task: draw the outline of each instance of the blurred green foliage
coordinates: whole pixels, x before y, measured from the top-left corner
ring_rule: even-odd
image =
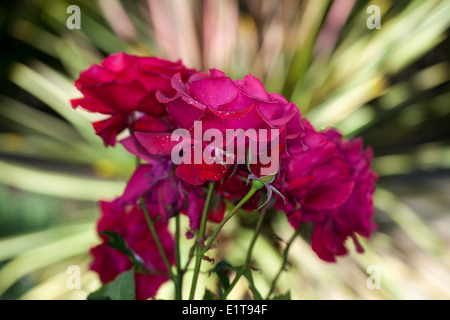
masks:
[[[142,55],[157,55],[170,59],[181,58],[186,65],[203,70],[218,68],[236,78],[251,73],[260,78],[270,92],[279,92],[297,104],[304,115],[319,127],[336,126],[348,137],[361,136],[374,150],[374,167],[379,176],[375,201],[378,230],[370,241],[363,242],[367,252],[360,256],[352,253],[335,264],[321,262],[309,248],[306,239],[293,243],[289,269],[280,279],[280,294],[290,290],[293,299],[446,299],[450,298],[449,210],[450,206],[450,82],[449,47],[450,2],[446,0],[334,0],[233,1],[201,0],[96,1],[22,0],[4,2],[0,5],[0,129],[0,296],[6,299],[83,299],[100,285],[97,276],[88,270],[90,259],[87,250],[99,240],[95,235],[96,201],[119,195],[134,166],[134,159],[121,148],[105,148],[93,132],[90,122],[98,116],[70,108],[69,99],[80,96],[72,84],[81,71],[112,53],[120,51]],[[272,244],[272,233],[287,241],[292,231],[281,213],[273,213],[271,220],[274,227],[265,229],[265,236],[258,240],[254,253],[254,264],[263,271],[253,279],[264,296],[268,286],[281,261],[280,251],[285,244],[279,239]],[[217,257],[230,256],[230,262],[239,263],[255,222],[253,215],[241,215],[225,228]],[[68,290],[66,267],[74,264],[82,268],[82,289]],[[382,290],[368,290],[366,269],[370,264],[381,267]],[[81,8],[81,30],[70,30],[66,27],[67,7],[74,4]],[[378,5],[382,13],[380,30],[366,28],[367,9],[370,4]],[[229,298],[248,298],[247,285],[243,279]],[[171,298],[171,290],[163,287],[158,297]],[[207,286],[207,279],[203,276],[201,285]]]

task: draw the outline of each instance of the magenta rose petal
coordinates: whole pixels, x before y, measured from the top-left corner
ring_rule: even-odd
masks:
[[[127,151],[145,161],[150,163],[154,163],[156,161],[155,156],[149,153],[138,141],[133,135],[130,136],[121,140],[120,142]]]
[[[171,101],[166,104],[166,109],[168,113],[180,127],[189,130],[193,127],[195,121],[199,120],[204,111],[192,105],[187,103],[181,98],[178,98],[172,101]],[[184,110],[181,113],[180,110]]]
[[[114,146],[116,143],[116,138],[117,134],[124,130],[126,126],[126,117],[122,114],[117,114],[105,120],[97,121],[92,124],[95,130],[96,134],[102,138],[106,146]]]
[[[244,91],[253,96],[257,98],[265,100],[269,100],[270,98],[267,92],[259,79],[258,79],[252,75],[246,75],[243,81],[239,81],[239,85]]]
[[[152,165],[142,164],[138,166],[129,180],[123,194],[121,198],[120,198],[123,203],[129,205],[135,203],[137,199],[144,195],[145,192],[149,190],[152,184],[151,178],[151,174],[153,167]]]
[[[188,205],[187,215],[189,218],[190,224],[189,226],[191,230],[198,230],[200,223],[201,218],[204,204],[205,200],[200,196],[196,193],[199,192],[194,188],[189,192],[188,197],[189,207]]]
[[[136,61],[136,57],[125,53],[123,52],[118,52],[120,53],[113,54],[107,57],[101,64],[104,67],[113,72],[117,73],[123,71],[123,70],[128,68]]]
[[[156,155],[171,155],[173,148],[180,142],[171,140],[172,134],[170,133],[160,133],[138,132],[133,133],[137,139],[142,146],[150,153]]]
[[[231,79],[226,77],[219,77],[221,78],[209,79],[205,79],[193,82],[189,86],[188,93],[196,100],[210,107],[215,109],[229,101],[238,94],[239,90],[237,86],[233,83]]]

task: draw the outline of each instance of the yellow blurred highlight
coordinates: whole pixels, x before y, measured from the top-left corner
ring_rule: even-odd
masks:
[[[93,166],[93,169],[96,176],[105,178],[106,177],[110,177],[117,173],[117,167],[115,162],[110,160],[111,159],[102,159],[100,160],[95,162]]]
[[[363,106],[357,109],[347,117],[335,125],[336,128],[345,133],[350,132],[357,129],[362,127],[371,122],[375,118],[375,113],[373,109],[368,106]]]
[[[320,128],[329,125],[333,126],[338,122],[344,119],[360,107],[367,101],[376,97],[387,87],[387,82],[385,78],[381,77],[375,77],[365,82],[359,83],[351,83],[352,90],[338,93],[333,97],[310,112],[308,114],[309,120],[316,126]]]
[[[409,98],[410,94],[409,90],[408,85],[407,83],[399,83],[390,87],[388,91],[382,96],[380,98],[380,105],[384,110],[388,110],[392,109],[400,104]]]
[[[388,0],[372,0],[368,5],[368,6],[373,5],[377,5],[380,9],[381,14],[384,15],[392,6],[392,1]]]
[[[431,89],[449,80],[450,78],[450,67],[447,61],[437,64],[419,72],[413,77],[412,81],[416,88],[423,91]]]
[[[5,135],[4,133],[0,139],[0,145],[2,150],[9,151],[15,151],[23,149],[24,143],[23,139],[21,135],[16,133],[6,133]]]
[[[440,168],[441,169],[450,169],[450,148],[446,147],[441,147],[431,144],[429,144],[425,145],[416,152],[412,154],[405,154],[389,155],[376,157],[373,161],[373,168],[379,176],[384,176],[409,173],[414,171]]]

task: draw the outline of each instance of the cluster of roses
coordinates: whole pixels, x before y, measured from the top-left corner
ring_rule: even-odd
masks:
[[[218,162],[173,164],[171,153],[176,141],[172,141],[172,133],[177,129],[194,130],[196,124],[201,122],[203,132],[211,128],[220,130],[225,135],[227,129],[243,130],[252,129],[278,129],[279,149],[279,168],[270,180],[266,180],[267,188],[261,188],[242,208],[249,210],[258,208],[272,190],[276,190],[274,208],[284,212],[293,228],[298,229],[303,222],[315,223],[311,239],[312,248],[322,260],[335,261],[335,257],[348,253],[343,243],[349,236],[353,239],[358,250],[363,251],[356,238],[356,234],[369,238],[374,228],[372,198],[376,176],[370,169],[372,153],[370,149],[363,150],[361,138],[345,141],[335,129],[317,132],[308,121],[301,117],[298,107],[278,94],[267,93],[260,81],[249,74],[242,80],[232,80],[219,70],[211,70],[209,74],[186,68],[179,62],[173,62],[153,57],[140,57],[119,53],[108,57],[99,65],[94,65],[81,74],[75,85],[85,97],[72,100],[72,106],[107,115],[107,119],[93,123],[93,127],[106,146],[114,146],[118,135],[126,129],[129,135],[120,141],[124,148],[142,160],[131,177],[122,196],[111,202],[101,202],[102,215],[98,222],[98,232],[106,230],[117,232],[125,239],[128,245],[142,260],[149,270],[167,271],[149,228],[141,205],[144,201],[170,263],[174,261],[174,240],[168,229],[168,220],[180,213],[189,216],[190,226],[187,236],[191,236],[199,227],[206,195],[205,183],[215,182],[215,196],[208,215],[208,221],[219,222],[224,218],[225,202],[237,203],[250,189],[248,178],[259,178],[259,164],[253,165],[250,173],[249,166]],[[104,283],[111,281],[120,273],[131,268],[132,264],[126,255],[108,246],[106,235],[101,235],[103,243],[91,249],[94,260],[91,268],[97,272]],[[160,274],[136,274],[136,297],[141,300],[154,296],[160,285],[169,278]]]

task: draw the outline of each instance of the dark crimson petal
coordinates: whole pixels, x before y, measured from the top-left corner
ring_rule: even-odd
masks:
[[[137,76],[133,77],[138,79],[141,83],[148,91],[153,91],[155,94],[157,91],[161,91],[166,94],[174,94],[175,90],[171,86],[170,78],[171,80],[171,75],[167,75],[144,70],[142,67],[140,69],[137,65],[137,73],[136,71]]]
[[[157,117],[161,117],[168,114],[167,113],[164,104],[161,103],[156,99],[154,91],[153,91],[149,93],[140,101],[138,109],[143,112],[151,116]]]
[[[149,57],[142,59],[141,64],[140,63],[142,69],[147,72],[152,72],[158,74],[169,76],[173,76],[175,74],[180,72],[190,74],[196,71],[192,69],[186,69],[180,60],[174,62],[166,60],[156,57]]]
[[[301,123],[301,119],[300,112],[296,112],[292,118],[287,122],[286,127],[286,151],[288,155],[295,155],[300,153],[304,151],[305,144],[303,140],[303,136],[305,135],[304,128]],[[286,106],[289,113],[293,109],[298,111],[298,108],[293,104],[289,108],[290,104]]]
[[[84,88],[89,87],[102,82],[109,82],[115,80],[115,73],[108,70],[98,65],[94,65],[87,70],[80,73],[80,78],[75,81],[75,85],[81,92]]]
[[[304,203],[309,209],[318,210],[328,210],[336,208],[343,205],[351,195],[354,186],[354,182],[349,174],[347,165],[340,159],[335,158],[324,164],[314,168],[310,175],[313,177],[317,177],[309,186],[309,190]]]
[[[167,270],[154,239],[147,225],[145,215],[139,204],[128,208],[117,204],[121,202],[119,197],[114,202],[102,204],[102,216],[99,222],[98,230],[100,232],[104,230],[114,231],[120,234],[124,239],[128,245],[142,260],[147,269],[167,272]],[[107,237],[102,237],[104,243],[91,249],[91,253],[94,259],[90,268],[98,273],[102,282],[106,283],[112,280],[119,274],[130,269],[132,265],[128,257],[121,252],[108,246],[107,243]],[[136,288],[136,299],[147,299],[155,295],[162,283],[168,280],[166,276],[150,274],[146,275],[135,274]],[[158,213],[156,206],[149,205],[148,210],[150,217],[154,222],[156,233],[171,265],[174,261],[174,242],[171,235],[167,229],[167,223],[164,223],[160,220],[156,220]],[[113,220],[114,224],[109,223]]]
[[[98,273],[99,276],[102,283],[107,283],[115,279],[116,275],[129,269],[133,266],[132,265],[127,256],[119,251],[110,247],[105,243],[101,244],[90,249],[90,253],[94,258],[94,259],[90,267],[90,269]]]
[[[121,213],[123,209],[118,200],[112,202],[102,201],[99,202],[99,208],[102,214],[98,222],[97,227],[97,232],[99,233],[104,230],[113,230],[117,228],[120,224],[122,218]]]
[[[165,282],[169,280],[169,278],[165,276],[161,275],[153,275],[135,274],[136,292],[136,300],[146,300],[150,297],[154,297],[156,294],[160,286]],[[155,256],[159,252],[154,252]]]
[[[314,182],[314,177],[310,176],[299,176],[294,178],[289,181],[289,185],[287,187],[288,190],[292,190],[294,189],[307,187],[313,180]]]
[[[83,93],[89,98],[94,98],[98,99],[108,106],[120,112],[127,113],[137,111],[140,102],[148,92],[139,81],[135,80],[129,81],[118,81],[102,83],[88,88],[84,88]]]
[[[325,246],[323,242],[324,235],[323,234],[323,228],[321,224],[316,224],[312,234],[311,241],[311,245],[314,252],[323,260],[330,262],[335,262],[336,260],[334,256]]]
[[[288,214],[288,220],[292,227],[296,230],[299,228],[302,222],[302,215],[301,210],[296,210]]]
[[[208,215],[208,220],[214,222],[218,223],[222,221],[223,220],[226,207],[224,201],[220,201],[218,204],[217,201],[213,204],[215,205],[211,210]]]
[[[116,142],[116,136],[125,129],[127,123],[126,118],[123,114],[119,114],[111,117],[105,120],[98,121],[93,123],[93,126],[95,130],[97,135],[103,139],[105,146],[115,146]]]
[[[115,81],[125,81],[138,80],[145,88],[145,86],[142,82],[142,78],[139,73],[140,69],[138,64],[138,60],[137,59],[135,63],[131,63],[128,67],[120,71],[116,72],[115,79]]]
[[[347,234],[342,232],[335,229],[334,220],[332,219],[328,219],[322,223],[322,241],[323,245],[327,248],[327,250],[335,255],[346,255],[347,251],[343,244],[346,238],[347,238]]]
[[[351,236],[356,249],[358,253],[363,253],[364,251],[364,249],[359,242],[355,234],[352,234]]]
[[[226,175],[228,170],[228,166],[223,165],[214,163],[210,165],[206,164],[188,164],[182,163],[177,167],[176,172],[177,176],[188,183],[195,185],[203,185],[207,181],[218,181],[222,179]]]
[[[189,207],[188,205],[187,215],[190,221],[190,230],[197,230],[199,229],[204,206],[205,204],[205,194],[201,187],[194,187],[189,191],[188,195],[188,199]],[[225,202],[221,201],[216,201],[208,214],[208,220],[215,222],[219,222],[223,220],[225,209]]]
[[[160,118],[156,118],[151,116],[143,115],[141,115],[136,117],[134,121],[130,124],[130,126],[133,130],[134,131],[144,132],[159,133],[164,133],[169,132],[170,128],[166,121]]]
[[[71,100],[71,104],[73,108],[77,108],[79,106],[88,111],[101,113],[104,114],[117,114],[116,110],[113,109],[108,106],[107,106],[100,101],[98,100],[86,98],[78,98],[80,99],[75,99]]]

